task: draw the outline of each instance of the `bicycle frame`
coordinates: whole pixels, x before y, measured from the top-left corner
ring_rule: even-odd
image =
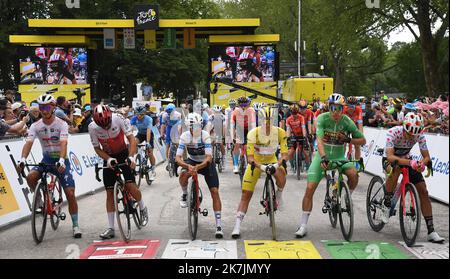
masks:
[[[402,215],[406,215],[405,201],[406,187],[410,182],[409,177],[409,171],[407,167],[403,166],[401,168],[402,179],[395,189],[394,199],[391,200],[391,203],[390,216],[393,216],[395,213],[395,207],[400,197],[402,198],[402,206],[403,210]],[[415,203],[414,199],[413,194],[414,193],[410,192],[411,198],[411,202],[412,202],[411,206],[415,209]]]

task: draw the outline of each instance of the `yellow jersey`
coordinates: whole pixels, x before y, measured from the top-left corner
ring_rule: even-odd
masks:
[[[247,155],[253,155],[257,163],[262,164],[267,164],[276,163],[278,160],[275,154],[279,145],[281,153],[288,153],[287,139],[286,132],[281,128],[275,126],[271,126],[270,133],[267,133],[265,127],[257,127],[248,132],[247,139]]]

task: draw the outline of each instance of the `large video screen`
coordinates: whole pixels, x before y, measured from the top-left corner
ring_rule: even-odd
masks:
[[[88,55],[85,48],[53,47],[26,47],[21,50],[19,54],[20,72],[20,84],[87,84],[88,68]]]
[[[278,62],[275,48],[273,45],[245,46],[211,46],[209,50],[209,56],[211,68],[211,76],[214,77],[216,75],[225,76],[233,80],[233,82],[262,82],[275,81],[277,78],[277,68]]]

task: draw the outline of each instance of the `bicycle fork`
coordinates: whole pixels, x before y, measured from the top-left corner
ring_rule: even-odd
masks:
[[[200,205],[202,201],[202,193],[200,188],[199,187],[198,178],[197,176],[193,176],[192,178],[196,186],[195,190],[196,196],[196,206],[195,210],[197,211],[205,217],[208,216],[209,211],[205,208],[202,210],[201,211]]]

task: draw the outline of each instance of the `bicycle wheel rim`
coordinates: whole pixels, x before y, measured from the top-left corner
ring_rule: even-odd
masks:
[[[275,194],[274,189],[274,184],[272,180],[273,179],[268,179],[268,184],[266,188],[267,189],[267,193],[269,200],[269,214],[270,224],[272,231],[272,239],[275,240],[277,239],[276,232],[275,213],[274,198]]]
[[[411,246],[415,244],[416,238],[420,231],[421,220],[420,201],[419,196],[417,190],[415,186],[411,184],[407,184],[405,187],[405,197],[403,202],[403,196],[400,201],[399,213],[400,225],[402,236],[407,246]],[[404,207],[405,209],[406,213],[404,216]],[[402,205],[405,204],[405,207]]]
[[[136,163],[137,168],[138,168],[136,172],[138,177],[136,184],[138,188],[140,187],[142,176],[142,159],[139,153],[136,158]]]
[[[353,230],[354,221],[353,214],[354,216],[352,202],[349,189],[345,182],[341,182],[341,187],[340,192],[338,197],[339,213],[339,218],[341,230],[345,240],[350,241],[352,236]]]
[[[368,187],[366,198],[366,211],[369,224],[372,229],[377,232],[383,229],[385,224],[381,220],[377,220],[377,212],[381,212],[382,208],[382,205],[385,193],[385,188],[383,179],[378,176],[374,176],[371,180]]]
[[[33,238],[36,244],[41,243],[44,237],[45,233],[46,226],[47,220],[47,197],[45,193],[45,189],[44,184],[40,183],[35,189],[35,193],[33,198],[32,211],[32,220],[31,225]],[[37,213],[36,210],[39,204],[38,197],[39,197],[43,205],[41,213]]]
[[[194,181],[192,181],[188,189],[188,195],[187,199],[188,205],[188,226],[190,235],[193,240],[197,239],[196,238],[198,222],[198,212],[196,206],[197,198],[195,189],[195,185]]]
[[[142,218],[142,216],[141,216],[139,208],[137,207],[135,211],[134,209],[132,216],[133,214],[133,219],[136,226],[139,230],[142,228],[141,222]]]
[[[330,207],[328,211],[328,214],[331,226],[334,228],[336,228],[338,218],[335,203],[336,205],[336,200],[333,202],[331,198],[330,193],[332,193],[333,189],[333,186],[330,180],[331,179],[327,177],[327,187],[326,198],[328,201],[330,205]]]
[[[120,233],[124,241],[127,242],[131,239],[131,224],[130,220],[129,209],[126,203],[127,201],[123,191],[119,188],[119,183],[116,183],[114,187],[114,200],[116,216],[117,221]]]
[[[55,212],[51,215],[50,219],[51,223],[51,226],[53,230],[57,230],[58,227],[60,222],[60,216],[62,208],[61,208],[60,204],[61,204],[63,199],[62,194],[62,188],[60,184],[59,180],[56,176],[55,179],[55,186],[52,192],[53,192],[51,196],[52,200],[52,206],[53,208],[58,207]]]
[[[300,154],[299,149],[297,149],[296,156],[296,168],[297,180],[300,180],[301,178],[301,170],[302,166],[301,162],[301,158]]]

